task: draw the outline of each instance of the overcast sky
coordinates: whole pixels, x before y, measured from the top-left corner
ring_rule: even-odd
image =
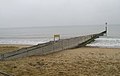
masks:
[[[107,21],[110,24],[120,24],[120,0],[0,0],[0,27],[24,27],[33,26],[50,26],[67,25],[93,25],[103,24]]]

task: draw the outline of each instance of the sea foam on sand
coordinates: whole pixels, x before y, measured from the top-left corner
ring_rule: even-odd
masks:
[[[89,44],[86,45],[89,46],[101,47],[114,48],[120,48],[120,38],[106,38],[108,37],[104,38],[106,37],[101,38],[103,37],[95,39],[95,41]]]
[[[0,44],[24,44],[35,45],[43,43],[50,41],[49,39],[0,39]]]

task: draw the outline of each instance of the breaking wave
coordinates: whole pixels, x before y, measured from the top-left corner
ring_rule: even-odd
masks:
[[[96,39],[95,40],[95,41],[87,45],[88,46],[101,47],[114,48],[120,48],[120,38],[116,38],[108,37],[101,37]]]
[[[50,41],[50,39],[0,39],[0,44],[24,44],[31,45],[35,45],[43,43]]]

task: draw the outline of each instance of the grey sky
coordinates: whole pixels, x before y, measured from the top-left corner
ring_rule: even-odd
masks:
[[[120,24],[120,0],[0,0],[0,27],[10,27],[33,26],[45,26],[70,25],[89,25],[96,24],[96,25],[100,24],[104,24],[106,21],[111,24]]]

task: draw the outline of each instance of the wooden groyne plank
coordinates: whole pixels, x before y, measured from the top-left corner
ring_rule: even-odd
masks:
[[[36,45],[31,47],[25,48],[20,49],[16,51],[5,53],[0,55],[0,60],[7,60],[19,58],[24,57],[35,55],[43,55],[59,51],[71,48],[79,47],[84,46],[89,43],[93,41],[94,41],[94,39],[98,38],[98,37],[103,35],[107,32],[105,31],[102,32],[97,34],[95,34],[89,35],[76,37],[67,39],[63,39],[56,41],[52,41],[45,43]]]

